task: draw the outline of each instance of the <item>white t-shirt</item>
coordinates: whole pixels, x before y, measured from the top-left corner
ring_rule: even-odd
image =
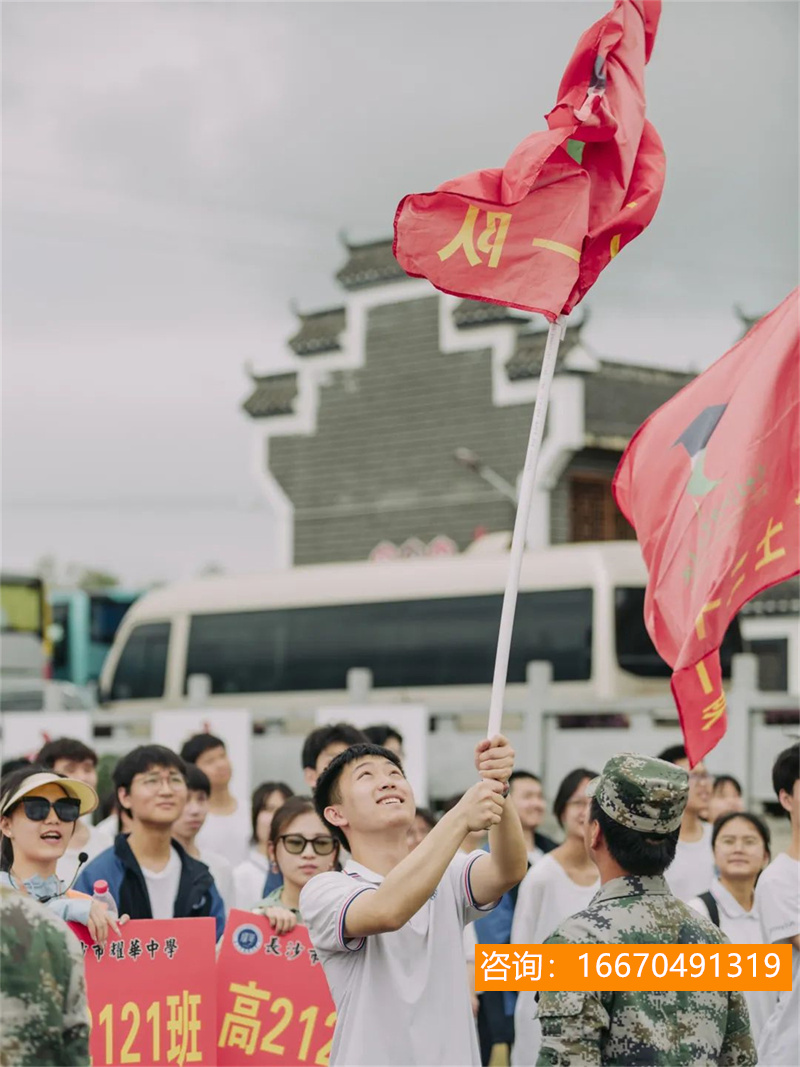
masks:
[[[781,852],[761,875],[756,887],[756,900],[759,907],[767,943],[774,943],[800,934],[800,863]],[[792,947],[792,991],[779,992],[776,1006],[763,1028],[758,1046],[758,1060],[760,1064],[797,1066],[800,1061],[800,952]]]
[[[587,907],[600,887],[599,874],[597,881],[589,886],[580,886],[572,880],[558,861],[548,852],[529,870],[519,887],[511,934],[511,944],[540,944],[548,938],[564,920]],[[515,1010],[515,1041],[512,1054],[513,1065],[531,1065],[537,1062],[541,1040],[541,1028],[537,1012],[536,992],[532,991],[521,991],[517,998]]]
[[[162,871],[155,872],[142,866],[141,870],[145,880],[151,905],[152,917],[156,919],[172,918],[174,914],[174,905],[179,886],[182,868],[180,858],[176,850],[172,848],[170,854],[170,859]]]
[[[113,846],[113,838],[98,827],[89,826],[89,839],[83,847],[68,847],[63,856],[57,861],[56,872],[57,876],[69,886],[78,868],[78,855],[82,852],[87,853],[89,862],[102,852]]]
[[[709,889],[717,904],[719,912],[719,927],[732,944],[764,944],[762,924],[757,900],[750,911],[746,911],[722,884],[718,878],[714,878]],[[777,992],[763,991],[743,991],[748,1006],[753,1040],[757,1045],[764,1025],[774,1009],[777,1001]],[[688,901],[689,905],[707,918],[711,917],[705,904],[698,896]]]
[[[234,868],[233,874],[235,907],[239,909],[252,910],[264,897],[264,889],[270,870],[270,862],[264,855],[255,848],[251,848],[248,858]]]
[[[234,868],[247,858],[252,832],[250,814],[239,801],[236,811],[226,815],[208,813],[204,824],[195,839],[196,846],[202,852],[209,851],[225,857]]]
[[[315,875],[300,892],[300,910],[322,963],[338,1014],[329,1064],[353,1067],[380,1065],[476,1065],[481,1062],[465,976],[464,926],[495,906],[476,907],[471,891],[469,871],[475,862],[488,854],[480,850],[468,854],[457,852],[428,902],[399,930],[357,939],[344,939],[346,910],[360,893],[376,891],[384,877],[350,859],[343,871]]]
[[[201,862],[208,866],[227,913],[234,905],[233,867],[224,856],[201,848],[199,858]]]
[[[709,823],[702,823],[702,837],[694,842],[678,841],[675,858],[665,872],[666,881],[674,896],[685,902],[709,890],[715,875],[715,867],[711,843],[712,827]]]

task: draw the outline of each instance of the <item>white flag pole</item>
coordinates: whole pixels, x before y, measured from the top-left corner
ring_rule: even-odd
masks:
[[[513,626],[523,555],[526,543],[528,523],[535,481],[536,469],[542,442],[550,393],[560,341],[564,335],[567,319],[560,315],[555,322],[550,324],[538,385],[524,469],[521,481],[510,554],[509,567],[502,608],[491,696],[487,736],[491,738],[500,732]]]

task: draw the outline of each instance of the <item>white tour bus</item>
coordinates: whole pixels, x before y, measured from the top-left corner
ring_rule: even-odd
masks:
[[[488,706],[502,598],[510,558],[506,552],[491,555],[469,554],[444,558],[320,565],[249,576],[217,576],[168,585],[140,597],[126,613],[101,673],[101,701],[111,708],[126,710],[187,707],[187,678],[206,674],[212,683],[208,706],[247,707],[271,717],[310,715],[321,706],[347,702],[346,677],[350,667],[368,668],[373,673],[374,699],[382,704],[408,702],[426,705],[432,712],[484,712]],[[646,694],[668,694],[669,669],[654,650],[642,621],[646,573],[636,541],[563,545],[525,554],[508,675],[507,708],[523,706],[526,663],[545,659],[552,664],[555,692],[567,698],[605,700]],[[726,640],[725,668],[739,636],[734,625]]]

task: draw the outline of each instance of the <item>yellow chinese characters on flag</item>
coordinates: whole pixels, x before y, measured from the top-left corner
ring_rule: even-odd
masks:
[[[324,1067],[328,1063],[336,1015],[323,970],[304,927],[298,926],[287,935],[277,936],[265,917],[234,909],[228,917],[217,964],[219,1023],[217,1056],[220,1067],[242,1067],[252,1065],[312,1063]]]
[[[552,320],[576,306],[609,262],[649,224],[658,206],[665,175],[664,151],[657,133],[645,117],[644,68],[651,54],[660,14],[660,0],[616,0],[611,10],[581,36],[558,90],[557,103],[547,116],[548,130],[531,133],[515,148],[504,167],[481,170],[447,181],[431,192],[405,196],[396,210],[394,251],[399,263],[410,275],[425,277],[444,292],[541,313]]]
[[[672,685],[690,761],[697,763],[725,733],[726,711],[719,651],[729,623],[743,604],[766,588],[800,571],[800,300],[797,289],[726,354],[657,411],[638,429],[622,458],[613,484],[616,502],[635,529],[649,573],[644,620],[658,652],[673,669]]]

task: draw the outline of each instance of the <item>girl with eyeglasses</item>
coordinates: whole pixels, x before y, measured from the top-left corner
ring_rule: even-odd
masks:
[[[299,909],[300,891],[314,875],[333,870],[338,862],[339,845],[315,811],[313,803],[310,799],[296,796],[288,799],[273,816],[269,832],[268,849],[270,859],[278,868],[283,878],[283,885],[273,890],[254,910],[266,915],[278,934],[286,933],[302,920]]]
[[[89,784],[59,774],[39,765],[29,765],[5,776],[0,787],[0,883],[39,900],[61,919],[85,925],[95,943],[104,944],[110,931],[106,905],[74,892],[56,876],[56,866],[72,839],[78,818],[95,810],[99,802],[95,791]]]

